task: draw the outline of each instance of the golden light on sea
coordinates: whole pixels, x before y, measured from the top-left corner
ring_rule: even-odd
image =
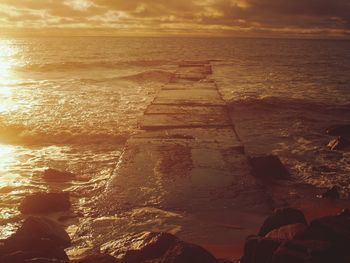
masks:
[[[8,111],[12,111],[18,109],[19,105],[14,101],[13,96],[14,94],[13,87],[18,81],[14,68],[20,62],[14,57],[19,53],[19,49],[14,46],[12,40],[0,40],[0,113]]]
[[[9,145],[4,145],[0,144],[0,172],[6,171],[9,164],[13,162],[15,149],[13,146]],[[0,180],[0,184],[1,186],[1,182]]]

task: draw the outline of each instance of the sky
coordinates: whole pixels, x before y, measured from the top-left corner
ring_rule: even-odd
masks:
[[[0,0],[0,34],[51,35],[141,35],[212,36],[261,36],[342,37],[350,38],[350,0]]]

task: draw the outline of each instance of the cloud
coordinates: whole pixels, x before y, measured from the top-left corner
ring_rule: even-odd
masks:
[[[118,33],[118,29],[123,28],[135,33],[158,32],[165,32],[188,34],[194,33],[234,35],[238,33],[287,34],[350,35],[350,0],[165,0],[39,0],[0,0],[0,19],[2,26],[8,28],[34,27],[48,28],[61,27],[87,29],[90,33],[94,28],[97,32],[108,31],[112,34]]]

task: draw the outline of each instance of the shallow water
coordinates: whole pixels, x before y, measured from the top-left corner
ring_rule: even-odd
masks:
[[[0,222],[2,226],[0,238],[9,235],[21,218],[17,209],[20,200],[30,192],[41,190],[66,190],[72,192],[75,214],[79,216],[94,214],[94,209],[90,204],[98,199],[113,171],[128,137],[137,130],[137,121],[160,87],[169,81],[179,61],[185,59],[211,59],[214,71],[213,77],[225,99],[229,103],[233,120],[249,154],[268,153],[272,152],[278,154],[291,170],[296,180],[322,186],[340,185],[345,196],[350,189],[349,170],[350,152],[331,152],[325,146],[330,138],[325,133],[325,128],[334,123],[350,123],[350,43],[346,41],[255,39],[125,38],[18,38],[0,40],[0,183],[1,203]],[[162,210],[146,209],[121,212],[117,218],[97,218],[96,224],[108,224],[113,221],[113,227],[121,226],[119,235],[160,223],[165,231],[176,232],[185,219],[180,219],[178,214],[168,213],[166,207]],[[42,179],[42,171],[48,167],[73,172],[77,176],[70,182],[49,184]],[[152,223],[144,219],[155,217],[159,218]],[[187,218],[203,217],[192,213]],[[71,227],[70,232],[78,230]]]

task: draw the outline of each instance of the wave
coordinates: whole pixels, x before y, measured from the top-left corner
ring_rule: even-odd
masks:
[[[18,71],[46,72],[57,71],[85,70],[89,69],[100,68],[108,69],[119,68],[124,68],[129,66],[142,67],[161,66],[166,65],[170,65],[172,62],[165,60],[136,60],[132,61],[70,61],[54,63],[36,63],[19,66],[15,69]]]
[[[87,131],[74,132],[69,130],[51,131],[45,131],[33,129],[25,125],[0,123],[0,143],[8,144],[25,145],[31,146],[52,145],[63,145],[72,144],[70,145],[102,144],[106,143],[111,144],[111,143],[120,144],[125,143],[129,136],[128,132],[115,133],[95,130],[96,131],[92,131],[86,130]]]
[[[261,110],[281,110],[310,111],[322,113],[337,113],[350,114],[350,103],[340,103],[336,104],[332,103],[320,102],[303,99],[291,98],[286,98],[274,96],[266,96],[268,97],[256,98],[249,98],[238,100],[229,101],[228,105],[234,110],[236,108],[243,108]]]
[[[168,82],[174,77],[174,73],[166,71],[156,70],[149,70],[151,71],[147,71],[139,73],[126,76],[120,77],[117,79],[128,80],[138,82],[162,82],[160,83]]]

